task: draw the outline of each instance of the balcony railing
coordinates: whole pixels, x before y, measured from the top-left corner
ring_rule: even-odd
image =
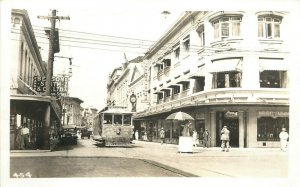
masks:
[[[168,102],[164,102],[150,107],[143,112],[139,113],[136,113],[136,117],[143,116],[151,115],[163,112],[171,111],[171,110],[185,107],[207,105],[217,105],[224,104],[222,105],[233,104],[246,104],[250,105],[265,104],[272,105],[276,104],[285,105],[289,105],[289,96],[288,89],[281,89],[283,88],[277,89],[266,89],[248,90],[240,88],[225,88],[223,89],[215,89],[210,91],[206,91],[198,92],[188,96],[175,100],[174,99]]]

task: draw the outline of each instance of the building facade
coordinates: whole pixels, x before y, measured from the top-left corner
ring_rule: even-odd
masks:
[[[75,128],[75,127],[79,128],[83,126],[83,123],[82,118],[83,118],[81,110],[82,109],[80,105],[84,102],[80,99],[76,97],[72,97],[66,96],[68,97],[64,97],[64,103],[63,123],[63,127],[71,127]]]
[[[91,107],[87,108],[84,108],[83,111],[83,117],[84,123],[83,121],[84,125],[88,128],[92,128],[93,130],[94,123],[94,119],[97,115],[98,113],[98,109]]]
[[[61,106],[57,99],[49,96],[44,96],[38,92],[33,88],[35,83],[34,77],[45,77],[47,72],[46,65],[42,60],[39,47],[37,43],[27,11],[25,10],[12,9],[11,16],[11,45],[12,51],[11,55],[10,70],[11,75],[10,78],[10,149],[20,149],[21,142],[19,138],[20,134],[19,128],[26,124],[29,129],[30,141],[30,145],[25,149],[49,149],[49,140],[50,136],[56,136],[58,131],[60,130],[60,126]]]
[[[207,128],[211,136],[210,146],[220,146],[220,131],[225,124],[231,132],[230,142],[232,147],[279,147],[279,133],[283,127],[289,129],[289,66],[290,62],[285,40],[288,36],[289,14],[285,12],[267,11],[257,12],[245,11],[219,11],[215,12],[207,11],[184,12],[173,26],[157,41],[147,53],[144,60],[150,66],[149,79],[149,100],[150,106],[143,111],[135,113],[134,120],[139,120],[147,135],[147,141],[159,141],[159,129],[164,126],[167,143],[177,143],[182,130],[181,121],[164,120],[168,115],[174,112],[181,111],[188,113],[195,119],[192,128],[199,132]]]

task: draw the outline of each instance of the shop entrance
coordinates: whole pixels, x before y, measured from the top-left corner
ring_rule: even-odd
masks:
[[[223,126],[227,126],[227,127],[230,132],[230,146],[233,147],[239,147],[239,123],[238,112],[236,111],[228,111],[226,112],[217,112],[216,118],[216,127],[217,133],[216,131],[217,137],[217,146],[219,146],[221,145],[220,134],[221,129],[222,131]]]

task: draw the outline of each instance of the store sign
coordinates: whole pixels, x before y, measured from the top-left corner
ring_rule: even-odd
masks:
[[[46,77],[34,76],[33,81],[33,89],[40,94],[42,94],[46,92]],[[53,96],[60,97],[60,87],[58,87],[62,84],[58,82],[61,80],[61,79],[57,77],[52,77],[51,84],[50,83],[51,88],[50,91],[50,95]]]
[[[231,111],[227,111],[225,114],[225,117],[228,118],[237,118],[238,116],[238,112]]]
[[[259,110],[258,115],[259,118],[263,116],[264,117],[271,117],[275,118],[280,117],[289,117],[289,112],[279,111],[260,111]]]

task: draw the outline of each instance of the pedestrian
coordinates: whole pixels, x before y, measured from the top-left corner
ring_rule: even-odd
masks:
[[[193,130],[193,135],[192,133],[193,141],[193,146],[197,147],[199,143],[198,134],[196,130]]]
[[[165,132],[163,128],[161,128],[160,133],[161,144],[163,144],[165,141]]]
[[[205,129],[204,133],[203,134],[203,147],[209,148],[207,147],[209,147],[209,143],[208,145],[209,142],[210,137],[211,138],[209,134],[208,129]]]
[[[224,126],[222,130],[221,131],[221,137],[222,145],[221,143],[222,151],[225,151],[225,146],[226,148],[226,152],[229,152],[229,146],[230,136],[230,132],[227,128],[227,126]]]
[[[203,128],[200,128],[199,135],[199,141],[202,146],[203,144],[203,132],[204,134]]]
[[[289,137],[288,133],[286,132],[286,128],[282,128],[282,130],[279,135],[281,145],[281,149],[282,151],[286,151],[287,146],[287,142]]]
[[[30,142],[29,137],[29,130],[26,123],[24,123],[22,128],[21,131],[21,149],[25,149],[29,148],[29,140]]]
[[[139,138],[139,134],[137,129],[135,132],[135,139],[138,140]]]

